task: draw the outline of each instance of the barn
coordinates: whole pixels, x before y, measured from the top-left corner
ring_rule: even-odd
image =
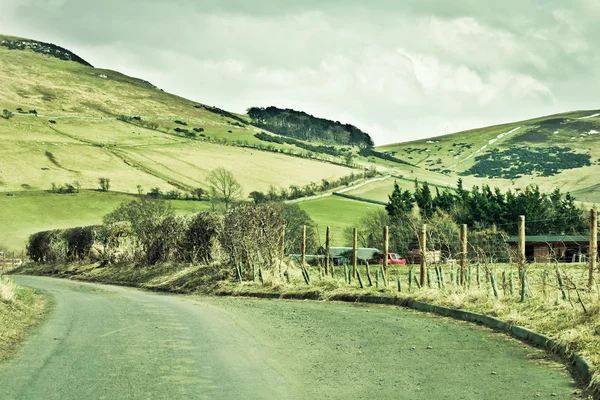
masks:
[[[534,235],[525,237],[525,255],[527,261],[544,263],[557,261],[569,263],[578,262],[586,262],[589,250],[589,235]],[[511,236],[506,241],[509,245],[511,249],[511,253],[516,254],[518,250],[518,236]]]

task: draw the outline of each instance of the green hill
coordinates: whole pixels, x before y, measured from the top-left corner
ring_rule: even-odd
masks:
[[[88,61],[61,47],[28,39],[0,36],[0,142],[0,209],[6,210],[10,202],[11,215],[3,215],[0,246],[20,247],[28,234],[40,228],[53,227],[52,215],[60,215],[55,210],[62,207],[68,214],[68,219],[56,217],[56,227],[99,222],[107,207],[83,207],[89,199],[84,191],[97,189],[100,177],[110,179],[110,191],[135,194],[157,188],[164,192],[177,190],[184,193],[206,185],[206,176],[213,169],[223,166],[232,172],[243,186],[245,196],[255,190],[267,192],[270,187],[285,188],[335,180],[357,171],[345,166],[344,157],[319,152],[301,140],[291,143],[261,140],[255,134],[277,137],[269,132],[251,125],[247,116],[243,116],[166,93],[148,82],[110,70],[93,68]],[[80,184],[83,193],[77,195],[82,207],[73,207],[73,197],[60,194],[41,193],[65,184]],[[113,205],[125,195],[107,194],[106,205]],[[204,208],[206,204],[184,205],[183,210]],[[102,203],[101,194],[93,197],[95,203]]]
[[[559,187],[564,191],[572,191],[595,184],[595,177],[600,171],[600,110],[587,110],[554,115],[518,122],[471,130],[422,140],[381,146],[377,150],[402,160],[408,161],[430,172],[442,173],[455,179],[461,176],[474,183],[484,181],[501,187],[512,186],[524,186],[533,182],[544,188]]]
[[[3,143],[0,164],[0,190],[9,191],[50,189],[51,183],[80,182],[84,188],[95,188],[100,177],[110,177],[114,190],[135,193],[138,184],[147,190],[155,186],[165,190],[177,189],[185,191],[203,186],[208,172],[219,166],[227,166],[243,184],[247,193],[253,190],[267,190],[269,186],[286,187],[291,184],[302,185],[349,174],[351,170],[343,166],[283,155],[282,151],[304,156],[318,156],[291,144],[265,143],[254,136],[262,130],[248,124],[245,117],[166,93],[143,80],[130,77],[114,71],[93,68],[85,62],[76,62],[34,51],[30,45],[23,48],[0,46],[0,80],[4,88],[0,93],[0,109],[4,110],[0,122],[0,139]],[[0,36],[0,43],[20,43],[18,39]],[[322,159],[336,161],[335,157],[323,155]],[[255,148],[264,145],[266,151]],[[344,161],[338,156],[337,163]],[[38,42],[22,41],[29,44]]]

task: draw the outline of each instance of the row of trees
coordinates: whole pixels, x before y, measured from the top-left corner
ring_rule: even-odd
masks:
[[[497,187],[493,189],[489,185],[475,186],[470,190],[464,189],[462,179],[458,179],[456,191],[447,189],[441,192],[436,186],[434,195],[426,181],[420,184],[416,181],[414,191],[403,190],[395,183],[393,192],[389,197],[389,202],[386,209],[391,218],[400,218],[410,212],[417,205],[422,218],[426,221],[432,218],[439,212],[447,213],[457,224],[466,224],[470,227],[487,227],[496,226],[511,235],[517,234],[517,219],[519,215],[525,215],[529,221],[535,222],[528,230],[528,234],[573,233],[585,231],[587,225],[584,214],[580,208],[576,206],[574,197],[568,192],[564,194],[558,188],[550,193],[542,193],[537,185],[530,185],[524,189],[508,190],[504,193]]]
[[[292,137],[304,140],[360,147],[373,147],[374,143],[372,139],[369,135],[358,128],[352,125],[315,117],[307,113],[290,109],[282,109],[271,106],[266,108],[260,107],[253,107],[248,109],[247,113],[252,120],[254,125],[284,136]]]
[[[39,232],[29,238],[28,253],[34,261],[48,263],[78,261],[83,260],[108,264],[135,263],[141,265],[149,265],[161,262],[200,263],[209,264],[215,262],[225,265],[236,266],[240,264],[265,268],[273,267],[281,258],[281,245],[282,233],[285,228],[285,252],[297,251],[302,240],[303,226],[307,226],[307,242],[311,252],[317,246],[317,240],[313,223],[308,215],[295,204],[272,203],[266,204],[240,204],[222,212],[202,212],[191,215],[176,216],[170,203],[145,196],[137,200],[123,203],[103,218],[103,225]]]
[[[362,179],[369,179],[379,175],[378,171],[374,169],[369,169],[359,173],[352,173],[334,180],[323,179],[320,183],[312,182],[302,186],[292,184],[287,188],[276,189],[272,184],[267,192],[255,191],[251,192],[249,196],[256,204],[260,203],[281,201],[298,199],[304,197],[313,196],[319,193],[343,186],[347,186],[356,181]]]
[[[492,260],[508,260],[510,251],[506,241],[507,237],[518,233],[518,215],[526,215],[527,233],[531,235],[570,234],[587,232],[588,226],[585,213],[575,205],[573,196],[556,189],[550,193],[543,193],[535,184],[520,190],[502,192],[498,187],[493,189],[486,185],[465,190],[459,178],[457,190],[442,190],[436,187],[433,193],[428,184],[415,182],[414,191],[400,189],[396,182],[385,210],[377,210],[366,214],[358,223],[359,246],[381,248],[383,241],[382,226],[390,226],[390,245],[393,250],[406,257],[414,250],[419,248],[419,237],[422,225],[427,224],[427,249],[432,250],[440,250],[445,258],[455,258],[459,253],[459,225],[466,224],[469,228],[469,251],[471,257],[476,257],[478,261],[486,263]],[[353,229],[347,229],[344,234],[346,243],[352,243]]]

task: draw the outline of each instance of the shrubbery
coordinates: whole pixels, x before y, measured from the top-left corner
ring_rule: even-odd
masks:
[[[107,264],[135,263],[139,265],[149,265],[161,262],[188,263],[208,263],[219,261],[229,265],[261,266],[265,268],[274,265],[280,256],[280,239],[284,221],[281,207],[273,204],[246,204],[229,209],[223,214],[211,212],[201,212],[193,215],[175,216],[171,208],[164,201],[141,198],[141,200],[124,203],[105,217],[103,225],[39,232],[30,236],[27,251],[33,261],[45,263],[59,263],[85,261]]]

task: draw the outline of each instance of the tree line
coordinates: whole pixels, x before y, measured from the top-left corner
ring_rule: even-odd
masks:
[[[253,125],[281,135],[309,141],[318,141],[332,144],[371,148],[375,145],[369,134],[350,124],[343,124],[338,121],[333,121],[313,116],[304,112],[291,109],[282,109],[272,106],[264,108],[262,107],[252,107],[247,110],[247,114],[252,120]]]
[[[434,194],[426,182],[419,184],[416,180],[414,191],[402,190],[395,182],[393,192],[389,197],[389,202],[386,209],[390,217],[395,218],[409,213],[416,204],[422,219],[427,220],[433,218],[436,213],[443,212],[458,224],[466,224],[471,228],[496,226],[507,233],[513,235],[518,233],[517,220],[519,215],[525,215],[528,221],[533,221],[527,232],[532,235],[558,233],[570,234],[585,231],[587,225],[583,211],[575,203],[575,198],[569,193],[562,193],[558,187],[550,193],[543,193],[536,184],[520,189],[501,191],[498,187],[492,188],[488,185],[474,186],[468,191],[463,186],[462,179],[458,179],[456,190],[441,190],[436,187]]]

